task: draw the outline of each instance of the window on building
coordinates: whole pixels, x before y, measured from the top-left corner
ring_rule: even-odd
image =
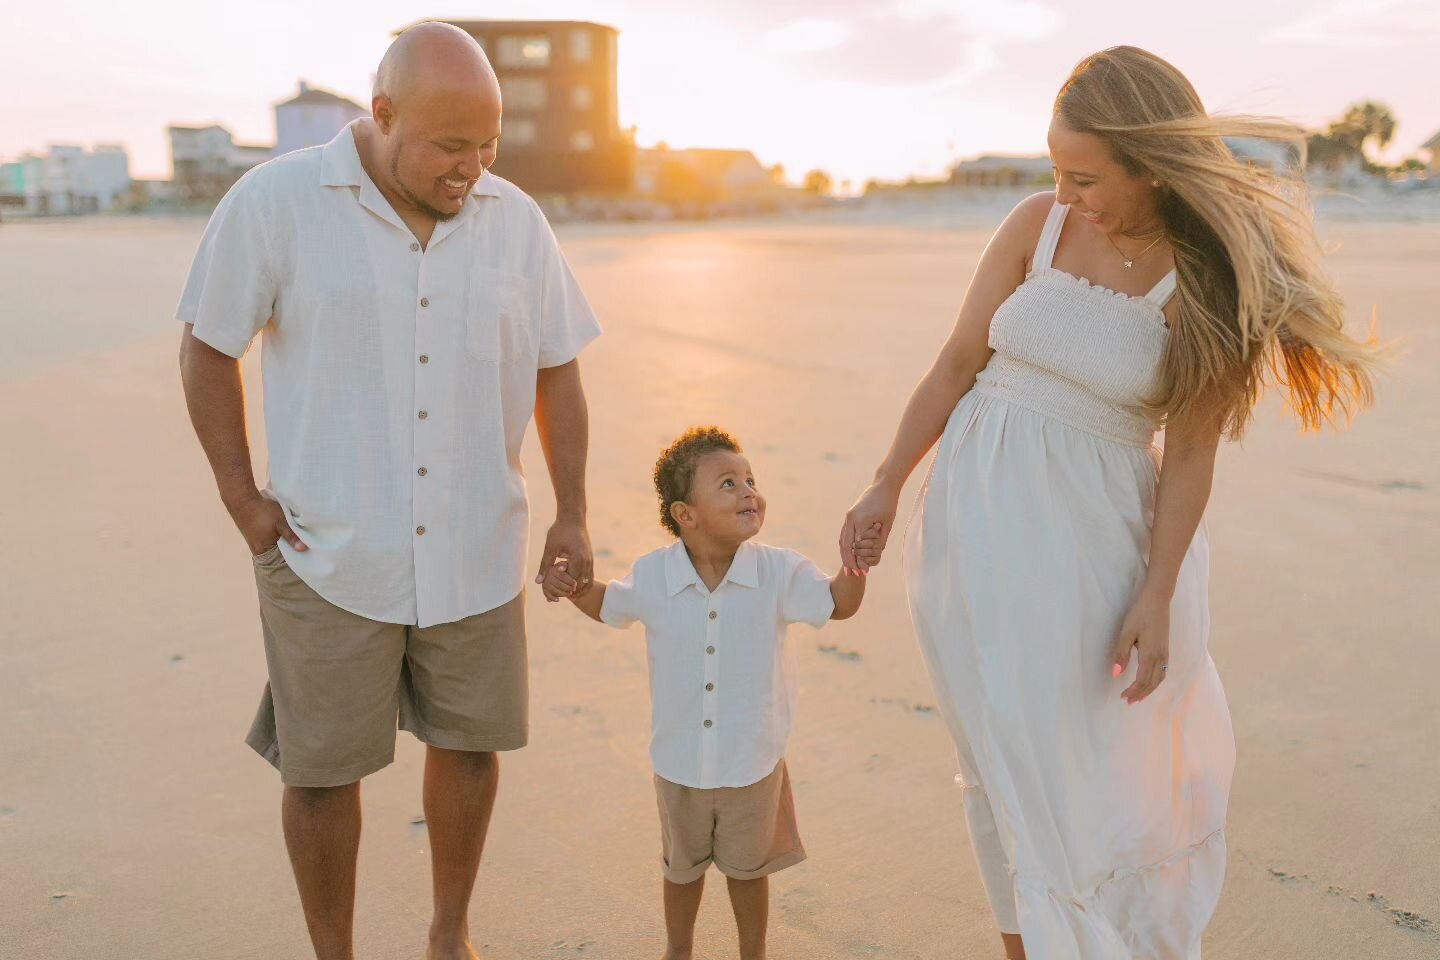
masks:
[[[503,123],[501,141],[502,145],[517,146],[524,146],[532,144],[537,140],[538,130],[536,123],[532,120],[521,118],[507,120]]]
[[[593,101],[593,96],[590,87],[583,85],[577,85],[572,92],[572,107],[577,110],[587,110],[591,108]]]
[[[570,35],[570,47],[572,59],[577,62],[587,62],[591,60],[593,55],[592,36],[588,30],[573,30]]]
[[[527,111],[537,111],[544,108],[546,101],[546,86],[544,81],[538,78],[520,77],[502,78],[501,83],[503,104],[506,110]]]
[[[498,43],[498,59],[502,67],[544,67],[549,65],[551,57],[551,49],[550,38],[543,36],[500,36]]]
[[[578,152],[586,152],[594,149],[594,139],[591,133],[587,131],[577,131],[572,134],[571,141],[571,149]]]

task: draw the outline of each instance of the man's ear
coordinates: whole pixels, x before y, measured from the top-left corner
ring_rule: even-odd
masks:
[[[689,505],[682,501],[678,500],[672,502],[670,506],[670,516],[683,528],[694,529],[697,525],[697,521]]]
[[[372,115],[377,127],[382,134],[389,135],[394,122],[394,111],[393,104],[389,97],[383,94],[378,94],[372,98]]]

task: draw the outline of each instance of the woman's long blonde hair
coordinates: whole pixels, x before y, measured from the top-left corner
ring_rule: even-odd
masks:
[[[1148,400],[1153,414],[1171,419],[1213,411],[1229,438],[1241,437],[1269,374],[1284,389],[1304,428],[1313,429],[1342,413],[1346,420],[1372,399],[1372,371],[1379,348],[1372,334],[1364,343],[1344,334],[1344,304],[1319,268],[1320,252],[1304,182],[1279,164],[1274,171],[1235,158],[1222,136],[1282,143],[1303,161],[1304,131],[1292,124],[1270,118],[1209,116],[1190,82],[1165,60],[1136,47],[1118,46],[1094,54],[1078,64],[1056,98],[1054,113],[1069,128],[1103,137],[1127,172],[1160,181],[1157,209],[1174,252],[1180,300],[1157,395]]]

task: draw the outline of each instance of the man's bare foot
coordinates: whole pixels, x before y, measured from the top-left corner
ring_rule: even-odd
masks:
[[[457,942],[447,942],[443,943],[432,940],[426,954],[426,960],[482,960],[467,939]]]

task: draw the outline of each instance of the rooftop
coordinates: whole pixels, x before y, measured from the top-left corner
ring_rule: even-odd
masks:
[[[395,31],[394,36],[420,23],[433,22],[442,22],[456,26],[466,31],[492,29],[536,30],[561,27],[588,27],[618,33],[617,29],[607,25],[589,21],[555,20],[508,20],[504,19],[482,20],[454,20],[442,18],[428,18],[407,25]]]
[[[276,104],[279,107],[301,104],[342,104],[358,110],[364,109],[361,105],[347,98],[323,89],[310,87],[306,81],[300,79],[297,95],[290,99]]]

